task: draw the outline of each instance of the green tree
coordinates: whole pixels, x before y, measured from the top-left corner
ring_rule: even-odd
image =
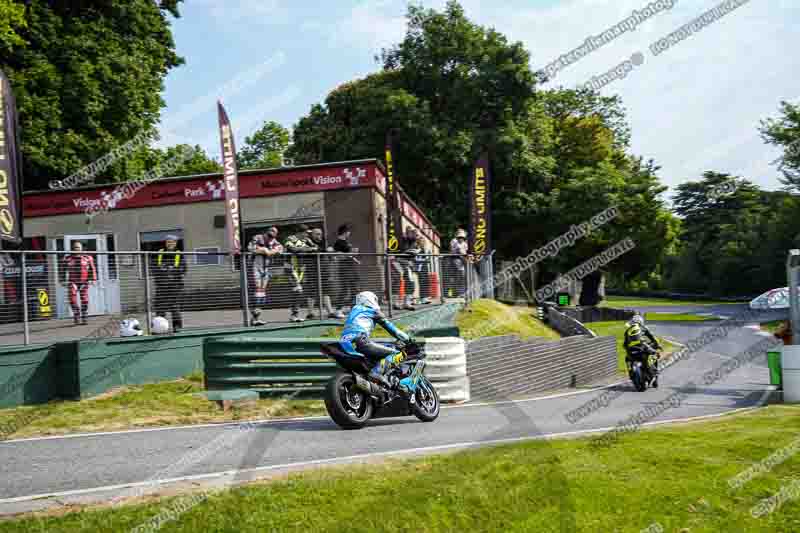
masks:
[[[23,24],[14,31],[25,43],[15,42],[10,52],[2,55],[0,66],[10,77],[17,100],[20,115],[25,189],[45,189],[49,180],[67,176],[142,132],[154,132],[164,102],[161,97],[163,81],[169,70],[184,62],[175,52],[169,16],[178,17],[178,0],[106,0],[79,2],[27,2]],[[97,182],[125,179],[125,175],[115,175],[110,171]],[[109,170],[124,168],[121,163]]]
[[[250,136],[245,138],[245,144],[238,152],[238,162],[240,169],[262,169],[280,167],[283,161],[283,157],[289,145],[290,139],[289,131],[277,122],[271,121],[265,122],[262,127]]]
[[[530,56],[520,43],[509,43],[503,35],[470,22],[457,2],[450,1],[442,12],[410,6],[407,34],[401,43],[381,53],[382,71],[339,86],[295,125],[291,155],[299,163],[376,157],[382,154],[385,133],[392,129],[395,142],[395,169],[401,186],[432,215],[435,225],[446,235],[467,221],[467,189],[471,167],[480,150],[488,150],[492,164],[493,240],[500,257],[511,258],[526,254],[613,204],[619,206],[623,216],[541,266],[545,277],[566,271],[625,237],[632,237],[640,246],[610,266],[630,277],[650,273],[675,238],[677,221],[659,199],[665,189],[659,182],[654,163],[644,163],[626,153],[630,133],[619,97],[604,97],[587,89],[537,91],[537,79],[529,68]]]
[[[783,183],[796,191],[800,191],[800,105],[796,105],[783,101],[780,108],[781,116],[777,119],[770,118],[762,121],[760,131],[764,140],[769,144],[782,147],[785,151],[779,161],[779,167],[784,175]]]
[[[24,5],[8,0],[0,0],[0,52],[6,53],[14,48],[12,47],[23,45],[25,41],[20,36],[18,32],[25,27],[25,19],[24,17],[25,9]]]

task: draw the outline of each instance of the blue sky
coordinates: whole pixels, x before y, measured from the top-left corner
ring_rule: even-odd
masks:
[[[610,69],[637,52],[643,52],[645,62],[601,90],[603,94],[621,94],[632,129],[631,151],[661,164],[660,178],[669,187],[699,177],[704,170],[713,169],[743,176],[768,189],[779,188],[779,174],[771,163],[781,152],[764,144],[757,131],[760,119],[776,115],[780,100],[800,103],[800,56],[797,52],[800,29],[800,3],[796,0],[752,0],[655,57],[647,47],[718,4],[718,0],[661,0],[673,4],[606,45],[560,71],[550,85],[576,86]],[[277,0],[189,0],[181,6],[182,16],[172,24],[178,52],[187,63],[168,75],[164,97],[168,105],[162,115],[162,144],[185,142],[203,145],[213,157],[220,157],[214,102],[221,97],[234,123],[238,145],[266,120],[274,120],[290,127],[337,85],[379,69],[373,57],[384,47],[400,41],[405,33],[405,0],[341,0],[323,3]],[[647,5],[653,0],[508,0],[502,3],[462,0],[468,16],[477,23],[495,28],[514,40],[522,41],[533,57],[531,67],[536,70],[582,44],[589,35],[598,35]],[[424,6],[442,8],[445,0],[421,1]]]

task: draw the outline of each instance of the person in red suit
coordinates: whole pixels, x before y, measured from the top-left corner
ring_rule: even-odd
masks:
[[[75,241],[71,244],[73,253],[64,257],[64,271],[66,275],[66,282],[68,286],[70,302],[73,312],[74,324],[87,324],[89,298],[88,294],[89,284],[97,282],[97,275],[93,256],[83,253],[81,242]]]

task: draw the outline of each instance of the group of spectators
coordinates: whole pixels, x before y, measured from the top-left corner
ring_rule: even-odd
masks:
[[[317,319],[320,308],[330,318],[343,319],[356,294],[363,289],[360,285],[358,250],[350,241],[352,226],[344,223],[337,229],[337,237],[332,246],[327,246],[322,229],[302,225],[281,244],[278,228],[272,225],[264,234],[255,235],[248,244],[248,260],[246,264],[254,291],[251,309],[252,325],[264,325],[261,309],[266,306],[270,280],[281,271],[289,277],[292,297],[289,320],[293,322]],[[418,304],[430,304],[432,263],[431,252],[425,249],[417,229],[409,226],[402,237],[400,249],[391,260],[393,304],[396,309],[414,310]],[[150,273],[155,285],[154,314],[166,318],[171,314],[173,331],[178,332],[183,326],[181,303],[188,263],[177,247],[178,237],[167,235],[164,247],[149,258]],[[75,324],[86,324],[89,299],[89,287],[98,280],[93,254],[85,253],[80,242],[73,241],[71,254],[64,256],[62,270]],[[447,297],[464,296],[467,267],[473,258],[468,254],[467,233],[460,228],[450,243],[449,253],[457,255],[441,263],[445,272]],[[332,295],[323,295],[319,307],[317,301],[322,274],[336,274],[337,288]],[[311,253],[336,252],[334,256],[325,256],[323,261]],[[308,312],[302,317],[301,310],[305,302]],[[325,265],[326,272],[320,272],[320,265]]]
[[[325,264],[329,265],[331,260],[336,263],[339,285],[332,303],[330,295],[324,295],[321,306],[330,318],[343,319],[345,307],[351,305],[358,288],[358,276],[356,267],[361,262],[351,254],[358,253],[358,248],[353,247],[349,241],[352,231],[350,224],[342,224],[337,231],[337,238],[333,246],[327,246],[321,228],[311,228],[301,223],[297,232],[289,236],[283,245],[278,239],[278,227],[270,227],[265,235],[255,235],[248,245],[248,251],[252,253],[251,266],[255,282],[255,299],[252,311],[252,325],[263,325],[261,318],[261,309],[267,302],[267,293],[272,276],[282,269],[290,278],[292,297],[289,321],[301,322],[307,319],[312,320],[317,318],[317,300],[321,278],[320,263],[315,255],[303,255],[324,252],[338,252],[342,254],[331,259],[326,258]],[[304,300],[309,310],[305,316],[301,316],[301,310]],[[284,253],[301,255],[291,255],[289,259],[274,257]]]

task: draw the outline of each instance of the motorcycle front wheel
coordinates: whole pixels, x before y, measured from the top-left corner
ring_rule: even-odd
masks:
[[[424,422],[431,422],[437,419],[440,412],[440,402],[438,394],[433,386],[426,378],[422,377],[415,392],[415,401],[412,405],[413,414],[420,420]]]
[[[364,392],[357,388],[353,375],[348,372],[340,371],[327,383],[325,398],[325,404],[329,415],[335,423],[344,429],[361,429],[373,415],[373,404],[371,398]]]

